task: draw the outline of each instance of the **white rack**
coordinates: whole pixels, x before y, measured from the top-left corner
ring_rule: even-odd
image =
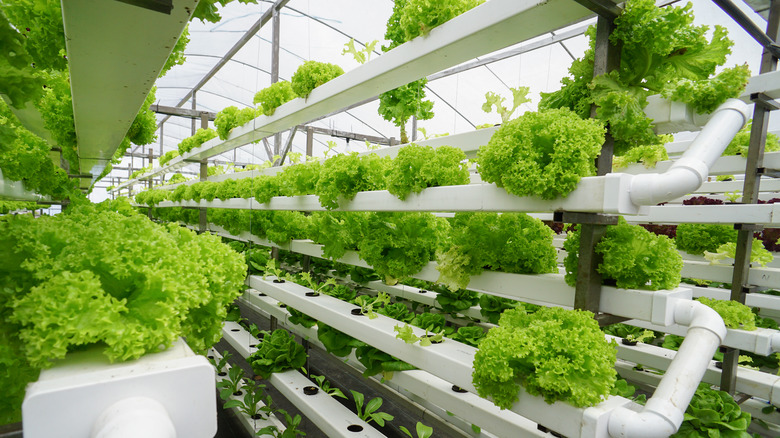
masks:
[[[303,387],[315,385],[297,370],[273,373],[267,380],[313,423],[329,437],[338,437],[351,438],[355,437],[370,438],[381,438],[385,436],[358,417],[337,401],[323,391],[319,391],[315,394],[309,395],[304,394]],[[257,349],[249,346],[260,343],[253,336],[237,323],[228,321],[223,324],[223,338],[245,359]],[[351,426],[359,426],[359,431],[347,430]]]
[[[476,393],[471,377],[473,360],[476,349],[449,339],[429,347],[408,344],[395,338],[393,327],[399,323],[395,320],[379,315],[370,321],[367,317],[351,315],[351,311],[355,306],[329,296],[306,297],[305,293],[312,290],[289,282],[279,284],[254,276],[249,276],[250,286],[346,334],[354,337],[470,392]],[[635,405],[624,398],[612,396],[597,406],[589,408],[577,408],[564,402],[546,403],[542,397],[531,396],[521,389],[518,402],[513,405],[512,411],[569,437],[605,437],[609,413],[614,408]],[[415,328],[415,335],[425,335],[424,331]],[[566,419],[565,423],[560,422],[562,418]]]

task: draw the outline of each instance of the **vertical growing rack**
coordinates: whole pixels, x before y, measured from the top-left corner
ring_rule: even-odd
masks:
[[[201,162],[201,180],[206,180],[204,161],[209,157],[264,138],[270,137],[316,118],[350,106],[395,87],[490,52],[562,27],[598,12],[597,65],[606,72],[618,61],[607,43],[612,21],[619,11],[611,2],[580,0],[525,1],[493,0],[434,30],[428,38],[416,39],[316,89],[306,101],[299,99],[281,106],[272,117],[262,116],[233,131],[227,141],[214,140],[138,178],[147,179],[182,167],[190,162]],[[360,211],[474,211],[474,199],[480,199],[479,210],[543,212],[562,211],[556,220],[583,225],[578,285],[573,289],[564,285],[560,275],[528,276],[488,272],[474,278],[470,287],[487,293],[551,305],[574,307],[593,311],[601,322],[630,318],[655,329],[681,333],[673,314],[676,304],[700,292],[689,288],[651,293],[602,287],[595,268],[599,262],[593,250],[606,226],[616,222],[616,214],[630,214],[635,222],[687,222],[702,209],[655,207],[644,209],[609,197],[618,192],[626,194],[628,177],[609,173],[610,144],[606,144],[598,168],[600,177],[585,179],[568,200],[545,203],[511,197],[491,185],[483,184],[428,189],[402,203],[381,193],[362,193],[341,209]],[[394,338],[391,322],[382,320],[368,324],[358,318],[343,318],[349,306],[323,297],[307,299],[305,288],[289,284],[282,286],[254,277],[247,279],[252,288],[241,300],[242,305],[270,318],[273,324],[286,326],[314,344],[314,334],[286,322],[290,313],[279,309],[276,302],[283,302],[364,341],[374,344],[419,367],[419,372],[402,372],[389,382],[420,400],[425,400],[472,423],[484,420],[484,430],[497,436],[539,436],[538,425],[569,437],[614,437],[610,417],[617,408],[638,408],[627,400],[615,396],[593,408],[580,409],[558,402],[551,409],[542,399],[525,394],[509,413],[502,413],[474,396],[470,370],[474,350],[451,342],[425,349],[402,345]],[[740,391],[776,402],[775,386],[779,384],[754,373],[736,372],[739,347],[764,354],[780,350],[777,333],[760,332],[752,335],[730,330],[723,341],[727,349],[722,372],[709,366],[704,372],[706,381],[719,380],[723,390]],[[764,97],[777,90],[757,85],[758,90],[742,98],[756,102],[753,129],[750,152],[744,163],[746,204],[758,202],[760,174],[768,162],[777,163],[777,156],[764,157],[762,150],[766,135],[766,111],[773,108],[771,100]],[[226,201],[162,203],[159,207],[187,206],[201,209],[199,230],[208,229],[228,237],[276,247],[280,246],[248,235],[235,236],[207,223],[205,208],[271,209],[312,211],[321,209],[313,196],[275,199],[266,204],[236,199]],[[755,224],[777,225],[780,220],[774,207],[751,210],[752,218],[740,227],[737,256],[732,275],[731,299],[744,302],[751,283],[749,255]],[[621,360],[667,368],[671,359],[653,348],[620,348]],[[465,150],[475,150],[492,130],[433,141],[453,144]],[[322,256],[320,247],[309,242],[295,241],[281,248],[315,257]],[[727,206],[713,209],[718,222],[739,223],[743,210]],[[235,349],[250,354],[249,339],[239,340],[228,323],[225,331],[226,339]],[[777,38],[778,2],[774,2],[769,15],[769,39]],[[775,69],[776,59],[769,47],[760,74],[767,75]],[[434,282],[438,275],[432,262],[416,276]],[[441,388],[453,383],[471,392],[457,398]],[[619,363],[618,367],[648,383],[658,382]],[[344,263],[366,266],[353,252],[344,257]],[[420,292],[403,288],[398,293],[411,298]],[[766,306],[780,311],[780,306],[770,299]],[[116,189],[132,186],[132,180]],[[544,297],[533,289],[544,289]],[[717,163],[726,168],[725,159]]]

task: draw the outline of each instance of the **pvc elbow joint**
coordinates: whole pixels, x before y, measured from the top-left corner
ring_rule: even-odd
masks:
[[[727,332],[725,325],[720,315],[711,308],[697,301],[690,300],[681,300],[676,304],[674,312],[674,319],[675,323],[689,326],[689,328],[700,328],[705,329],[716,335],[721,343],[725,339]]]
[[[749,118],[747,105],[742,101],[735,99],[729,99],[717,109],[713,113],[710,119],[682,157],[675,162],[669,170],[662,174],[644,174],[636,175],[631,182],[630,194],[631,200],[635,205],[653,205],[675,199],[685,195],[700,187],[709,174],[709,169],[723,152],[738,131],[742,128]]]

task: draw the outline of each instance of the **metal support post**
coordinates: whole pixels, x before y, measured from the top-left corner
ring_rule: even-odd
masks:
[[[149,166],[151,169],[153,163],[154,155],[153,148],[149,148],[148,151],[148,160]],[[151,189],[153,185],[153,178],[149,178],[147,181],[147,185],[148,189]]]
[[[602,215],[576,214],[569,214],[560,215],[563,222],[580,223],[580,244],[578,252],[578,271],[575,289],[575,309],[587,310],[594,313],[599,320],[599,311],[602,279],[597,270],[598,266],[601,261],[601,256],[595,252],[595,248],[606,231],[608,225],[617,223],[617,218]],[[597,22],[594,62],[594,75],[604,74],[619,66],[620,48],[610,43],[609,37],[614,28],[614,14],[609,14],[608,18],[600,15]],[[613,141],[610,135],[606,136],[601,153],[596,162],[598,175],[604,175],[610,172],[613,152]],[[591,110],[591,117],[595,117],[596,111],[595,105]]]
[[[314,132],[313,128],[309,127],[307,127],[306,132],[307,137],[306,138],[306,156],[311,157],[313,154],[313,143],[314,137],[313,139]]]
[[[760,176],[758,169],[763,166],[763,158],[768,128],[769,112],[775,108],[771,105],[763,103],[760,95],[750,96],[755,103],[753,115],[748,153],[746,163],[742,202],[746,204],[757,204],[760,185]],[[754,232],[762,228],[752,224],[734,224],[738,231],[736,246],[734,267],[732,276],[731,299],[745,304],[746,292],[751,289],[748,280]],[[735,393],[738,368],[739,350],[731,348],[724,348],[724,356],[721,377],[721,390],[731,393]],[[773,0],[770,7],[766,36],[772,41],[776,41],[779,33],[780,25],[780,1]],[[761,61],[760,74],[774,71],[777,67],[777,45],[762,44],[764,48]],[[724,5],[728,6],[728,1],[715,1],[719,6],[728,12],[739,23],[744,27],[739,16],[734,16]]]
[[[207,227],[207,210],[204,206],[199,209],[199,232],[202,233],[206,231]],[[200,181],[206,181],[208,175],[207,170],[207,160],[200,161]]]
[[[191,100],[191,108],[194,112],[196,109],[196,94],[197,93],[193,92]],[[196,119],[194,118],[192,119],[191,120],[191,135],[195,135],[196,131]]]

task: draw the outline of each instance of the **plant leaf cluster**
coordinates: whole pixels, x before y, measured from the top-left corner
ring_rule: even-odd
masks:
[[[272,373],[285,371],[291,369],[298,369],[305,365],[307,356],[304,347],[296,342],[293,335],[282,329],[277,329],[270,333],[266,332],[255,352],[250,355],[247,359],[255,373],[265,379],[269,378]]]
[[[214,123],[218,137],[223,140],[227,140],[230,133],[235,127],[241,126],[257,117],[259,115],[259,111],[252,108],[244,108],[239,110],[236,106],[228,106],[217,113]]]
[[[270,116],[274,114],[276,108],[289,101],[297,97],[289,81],[279,81],[259,91],[255,95],[253,101],[254,104],[259,105],[258,111],[267,116]]]
[[[292,89],[298,97],[307,98],[311,91],[323,84],[343,74],[344,70],[338,65],[310,60],[303,63],[296,71],[291,78],[290,83]]]

